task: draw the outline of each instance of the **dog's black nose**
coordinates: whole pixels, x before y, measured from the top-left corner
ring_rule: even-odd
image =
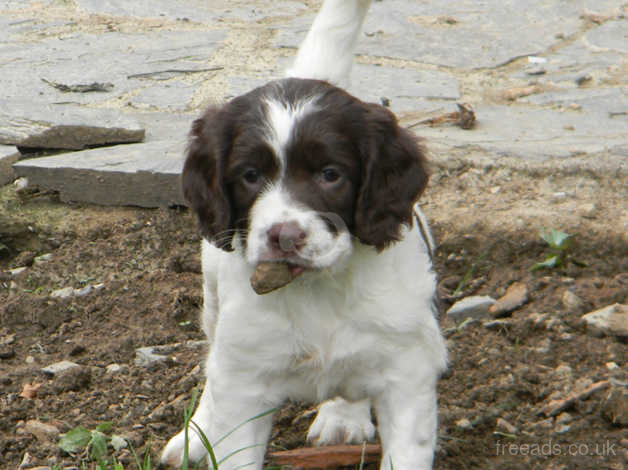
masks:
[[[267,234],[270,246],[274,249],[280,250],[284,252],[292,252],[306,244],[308,236],[307,232],[296,222],[286,222],[272,225]]]

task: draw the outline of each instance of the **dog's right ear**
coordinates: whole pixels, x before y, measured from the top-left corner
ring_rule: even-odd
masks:
[[[202,236],[218,247],[227,251],[233,250],[231,242],[233,236],[231,208],[224,181],[224,171],[225,157],[230,150],[229,140],[225,134],[224,125],[219,118],[221,107],[210,107],[199,119],[195,120],[190,131],[185,163],[182,175],[182,186],[183,194],[190,207],[194,210],[198,218]]]

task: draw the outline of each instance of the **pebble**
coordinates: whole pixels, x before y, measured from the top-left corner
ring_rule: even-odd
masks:
[[[554,419],[550,417],[550,418],[545,419],[534,423],[530,423],[526,428],[530,430],[535,429],[552,429],[554,426]]]
[[[79,366],[77,367],[72,367],[55,374],[53,385],[55,392],[59,393],[71,391],[79,391],[88,387],[91,382],[91,375],[90,368]]]
[[[628,427],[628,389],[612,386],[612,387],[602,402],[601,407],[602,416],[610,423],[615,426]]]
[[[518,428],[502,418],[498,418],[496,422],[496,429],[499,431],[505,432],[511,434],[518,434],[519,431]]]
[[[524,304],[529,300],[527,287],[525,283],[520,282],[516,282],[508,287],[504,296],[499,299],[489,308],[489,312],[492,316],[497,318],[507,316],[512,312]]]
[[[88,285],[80,289],[76,289],[71,287],[62,288],[54,291],[49,295],[53,298],[66,299],[72,297],[84,297],[92,293],[92,292],[101,290],[105,287],[103,283],[92,285]]]
[[[40,441],[55,441],[58,436],[59,436],[60,432],[58,428],[48,423],[44,423],[40,421],[36,420],[28,420],[23,427],[23,431],[27,433],[32,434]]]
[[[21,267],[19,267],[11,269],[8,271],[10,275],[14,277],[19,275],[26,271],[28,268],[25,266]]]
[[[73,295],[74,291],[75,290],[71,287],[67,287],[59,289],[58,289],[54,291],[50,294],[50,297],[54,298],[65,299],[69,298]]]
[[[557,377],[567,378],[571,379],[573,375],[573,370],[569,365],[565,364],[561,364],[555,369],[554,370],[554,375],[559,376]]]
[[[23,177],[16,179],[13,184],[17,193],[25,191],[28,187],[29,183],[28,178],[24,177]]]
[[[554,432],[556,434],[564,434],[570,431],[572,427],[571,425],[564,424],[560,424],[555,427]]]
[[[155,347],[142,347],[136,349],[135,365],[140,366],[148,366],[154,363],[159,362],[165,361],[169,358],[167,356],[155,353]]]
[[[32,456],[27,452],[25,452],[23,456],[22,460],[17,470],[21,470],[30,466],[32,462]]]
[[[587,324],[587,332],[592,335],[597,337],[610,336],[614,336],[621,340],[625,341],[628,337],[628,306],[617,303],[586,314],[581,318]]]
[[[608,370],[611,371],[615,370],[619,368],[618,364],[614,362],[607,362],[605,365]]]
[[[79,297],[83,297],[88,295],[93,291],[93,287],[90,285],[88,285],[80,289],[74,289],[73,292],[74,296]]]
[[[573,421],[573,417],[567,412],[561,412],[556,418],[556,424],[566,424],[572,421]]]
[[[114,363],[115,364],[110,364],[107,366],[106,367],[106,373],[111,374],[120,372],[122,370],[122,366],[118,364]]]
[[[571,312],[579,310],[584,306],[583,300],[570,290],[566,290],[563,294],[561,300],[564,307]]]
[[[499,320],[493,320],[485,322],[483,325],[486,329],[493,330],[504,330],[509,329],[512,325],[511,321],[497,319]]]
[[[55,375],[73,368],[77,368],[81,366],[73,362],[64,360],[56,363],[54,363],[41,369],[43,373],[54,376]]]
[[[469,419],[463,418],[455,422],[457,428],[463,430],[468,430],[472,428],[473,426]]]
[[[579,211],[582,217],[589,219],[593,219],[597,217],[599,211],[597,205],[593,203],[587,203],[580,206]]]
[[[36,257],[34,259],[34,264],[42,264],[44,263],[52,260],[53,256],[51,253],[47,253]]]
[[[470,296],[462,299],[450,307],[446,314],[457,323],[459,323],[468,318],[479,319],[489,318],[489,308],[497,301],[489,296]]]

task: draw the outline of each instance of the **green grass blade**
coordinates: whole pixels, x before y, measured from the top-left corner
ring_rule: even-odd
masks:
[[[211,465],[213,470],[218,470],[218,464],[213,448],[206,435],[198,425],[193,421],[188,421],[194,428],[195,432],[196,432],[208,453],[210,459]]]
[[[272,408],[253,417],[248,419],[243,422],[239,424],[225,435],[218,440],[213,446],[216,446],[226,439],[239,429],[245,425],[253,421],[274,413],[279,409],[275,408]]]

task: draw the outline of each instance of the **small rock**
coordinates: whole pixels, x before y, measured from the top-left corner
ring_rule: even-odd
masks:
[[[616,304],[585,314],[582,318],[587,325],[587,331],[591,334],[599,337],[607,335],[614,336],[623,341],[628,340],[628,305]]]
[[[556,425],[554,432],[556,434],[564,434],[570,431],[572,427],[571,425],[563,424],[559,424],[561,425]]]
[[[74,289],[71,287],[67,287],[65,288],[57,289],[50,294],[50,297],[54,298],[65,299],[70,298],[74,293]]]
[[[450,307],[446,314],[450,317],[457,323],[461,322],[467,318],[481,319],[489,317],[489,308],[495,303],[495,299],[489,296],[470,296],[462,299]]]
[[[77,367],[72,367],[55,374],[53,385],[55,392],[59,393],[71,391],[79,391],[89,386],[91,382],[91,374],[89,368],[85,367],[79,366]]]
[[[506,316],[516,309],[524,304],[528,301],[528,290],[526,284],[521,282],[516,282],[509,286],[504,296],[497,300],[489,309],[489,313],[496,318]]]
[[[498,418],[496,422],[496,428],[498,431],[505,432],[511,434],[516,434],[519,432],[518,428],[502,418]]]
[[[35,258],[35,253],[31,251],[23,251],[18,254],[13,261],[13,266],[24,266],[28,267],[32,266]]]
[[[60,373],[73,368],[77,368],[82,367],[77,364],[73,362],[69,361],[62,361],[52,364],[41,369],[45,374],[53,376]]]
[[[458,327],[457,329],[459,332],[477,325],[479,322],[479,320],[472,318],[466,318]]]
[[[473,426],[469,419],[463,418],[455,422],[457,428],[463,430],[468,430],[472,428]]]
[[[587,203],[580,206],[579,211],[582,217],[590,219],[593,219],[597,217],[599,211],[597,205],[593,203]]]
[[[115,364],[110,364],[107,366],[106,367],[106,373],[111,374],[117,373],[121,371],[122,370],[122,366],[118,364],[114,363]]]
[[[499,320],[494,320],[488,321],[483,324],[486,329],[493,330],[505,330],[509,329],[512,325],[511,321],[497,319]]]
[[[584,305],[584,301],[570,290],[566,290],[563,294],[561,299],[564,307],[571,312],[575,311],[579,311]]]
[[[140,366],[147,366],[157,362],[167,361],[168,357],[160,354],[155,353],[155,347],[143,347],[136,349],[135,365]]]
[[[613,425],[617,426],[628,427],[628,389],[612,386],[607,395],[602,402],[601,409],[602,416]]]
[[[24,431],[28,433],[32,434],[40,441],[55,441],[61,432],[53,425],[36,420],[30,420],[25,423],[24,427]]]
[[[23,177],[16,179],[13,184],[17,193],[23,192],[27,190],[28,188],[29,183],[28,178],[24,177]]]
[[[615,370],[619,368],[618,364],[614,362],[607,362],[605,365],[608,370],[611,371]]]
[[[551,344],[552,346],[551,339],[549,338],[545,338],[540,341],[539,340],[538,346],[537,346],[532,349],[537,352],[543,354],[547,354],[551,349]]]
[[[88,285],[80,289],[73,289],[73,295],[77,297],[83,297],[88,295],[93,291],[93,287],[90,285]]]
[[[19,267],[11,269],[8,271],[10,275],[14,277],[19,275],[26,271],[28,268],[24,266],[25,267]]]
[[[48,262],[52,260],[53,256],[51,253],[47,253],[36,257],[34,259],[34,264],[42,264]]]
[[[573,418],[569,413],[565,412],[561,412],[556,418],[556,424],[566,424],[574,420],[573,419]]]
[[[10,345],[0,345],[0,359],[11,359],[15,357],[15,352],[14,348]]]
[[[545,419],[534,423],[530,423],[526,428],[529,430],[533,430],[538,429],[538,430],[545,429],[552,429],[554,426],[554,419],[550,417],[550,418]]]
[[[28,399],[33,399],[37,397],[37,393],[42,384],[40,383],[28,384],[30,383],[24,383],[22,391],[19,396]]]
[[[569,365],[565,364],[561,364],[555,369],[554,370],[554,375],[561,378],[566,378],[571,379],[573,376],[573,370]]]
[[[32,462],[32,456],[27,452],[25,452],[23,456],[22,460],[18,468],[18,470],[22,470],[31,466]]]

